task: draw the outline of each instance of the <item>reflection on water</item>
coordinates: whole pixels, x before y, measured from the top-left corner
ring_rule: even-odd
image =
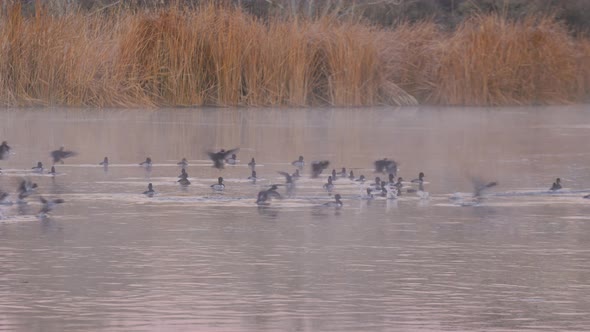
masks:
[[[8,161],[1,161],[0,189],[15,193],[17,181],[25,174],[39,184],[41,194],[65,199],[50,218],[41,221],[34,215],[41,206],[32,198],[27,205],[0,206],[0,331],[166,331],[189,330],[224,331],[432,331],[587,330],[590,325],[590,266],[586,263],[590,253],[589,201],[581,198],[590,189],[590,154],[583,143],[590,138],[587,107],[527,109],[438,109],[284,110],[258,109],[164,110],[7,110],[0,112],[0,140],[7,140],[15,151]],[[395,200],[358,200],[364,187],[343,178],[335,181],[335,191],[344,195],[343,209],[318,208],[317,204],[333,200],[321,189],[326,178],[308,179],[308,168],[297,184],[295,197],[258,208],[254,203],[258,191],[285,180],[277,171],[295,171],[289,163],[302,154],[307,160],[330,159],[334,168],[348,167],[372,180],[371,161],[386,157],[401,161],[400,175],[409,180],[424,171],[430,196],[426,201],[408,193]],[[500,182],[481,203],[464,207],[448,199],[454,193],[468,197],[472,176]],[[62,145],[81,154],[57,166],[58,176],[28,174],[38,160],[50,165],[48,152]],[[209,166],[205,153],[208,148],[229,148],[240,146],[240,164],[219,172]],[[191,185],[183,190],[177,183],[180,158],[187,157]],[[246,163],[255,156],[259,179],[255,185],[247,180],[251,172]],[[226,180],[226,191],[214,194],[209,187],[221,174]],[[556,177],[562,177],[564,190],[553,194],[547,190]],[[150,175],[137,165],[149,155],[154,163]],[[140,195],[151,181],[158,193],[152,198]],[[97,163],[109,156],[108,173]]]

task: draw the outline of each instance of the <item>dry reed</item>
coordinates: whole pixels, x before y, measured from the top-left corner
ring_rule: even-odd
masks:
[[[187,11],[174,7],[165,10],[144,12],[114,11],[110,14],[71,13],[64,16],[51,16],[41,8],[34,16],[24,17],[19,6],[15,4],[0,20],[0,104],[7,106],[51,105],[104,107],[229,105],[290,106],[334,105],[340,106],[440,104],[451,105],[507,105],[537,103],[569,103],[587,100],[590,95],[590,40],[583,38],[573,39],[562,26],[551,18],[529,18],[515,23],[498,16],[475,17],[465,22],[452,32],[444,32],[431,22],[400,25],[392,30],[378,29],[355,21],[342,21],[327,17],[311,20],[294,17],[287,19],[272,18],[263,22],[237,9],[209,6]]]
[[[475,17],[463,23],[449,38],[445,39],[436,77],[437,85],[431,102],[437,104],[462,105],[504,105],[537,103],[552,104],[567,103],[581,100],[579,82],[577,77],[580,73],[577,59],[580,53],[575,44],[563,27],[550,18],[530,17],[514,23],[496,15],[481,17]]]

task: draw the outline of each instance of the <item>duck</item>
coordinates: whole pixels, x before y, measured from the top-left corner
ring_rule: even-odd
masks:
[[[267,191],[267,193],[272,197],[281,199],[281,195],[277,192],[278,188],[278,186],[276,185],[271,185],[271,186]]]
[[[36,191],[34,190],[39,186],[35,183],[32,183],[31,181],[27,179],[23,179],[20,183],[18,189],[18,197],[21,201]]]
[[[323,171],[325,169],[329,166],[330,162],[326,160],[321,160],[323,161],[313,161],[311,165],[312,177],[313,178],[317,178]]]
[[[256,204],[261,205],[270,205],[269,201],[273,198],[281,198],[280,194],[277,192],[278,186],[272,184],[271,188],[270,188],[266,190],[258,192]]]
[[[423,183],[424,180],[423,179],[425,176],[423,172],[420,172],[418,178],[411,180],[412,183]]]
[[[256,163],[254,156],[248,164],[249,167],[253,170],[255,169]]]
[[[58,204],[61,204],[65,202],[63,199],[53,199],[47,200],[41,196],[39,197],[41,204],[42,202],[42,206],[39,212],[39,215],[45,215],[52,211],[54,207]]]
[[[381,181],[380,177],[376,177],[375,180],[375,182],[369,185],[373,190],[380,190],[381,188]]]
[[[267,190],[263,190],[258,193],[256,202],[254,202],[258,205],[270,205],[270,198]]]
[[[386,158],[380,160],[378,160],[374,162],[375,172],[378,173],[392,173],[395,175],[397,172],[398,164],[394,160],[390,160]]]
[[[490,188],[494,187],[498,185],[498,183],[494,181],[492,182],[485,182],[480,179],[474,179],[472,180],[474,188],[473,197],[478,198],[482,195],[484,191]]]
[[[191,184],[191,182],[187,179],[189,178],[180,178],[177,182],[182,186],[187,186]]]
[[[8,198],[9,194],[1,190],[0,191],[0,205],[11,205],[12,203],[5,200]]]
[[[395,177],[393,173],[389,173],[388,179],[388,183],[390,187],[396,186],[395,185]]]
[[[583,196],[584,199],[590,199],[590,194],[586,194],[588,195]]]
[[[59,162],[64,163],[63,159],[71,157],[77,155],[77,153],[73,151],[66,151],[62,145],[58,150],[53,150],[50,154],[53,159],[53,164],[55,164]]]
[[[388,183],[384,181],[381,181],[381,187],[379,191],[379,195],[382,197],[387,197],[388,193],[389,189],[388,191],[387,185]]]
[[[301,177],[299,170],[300,169],[296,169],[294,173],[290,176],[292,176],[292,178],[297,179]]]
[[[323,187],[329,194],[334,188],[334,186],[332,182],[333,181],[332,176],[329,176],[327,180],[327,183],[323,185]]]
[[[558,177],[552,185],[550,189],[550,191],[556,191],[562,189],[560,177],[559,179]]]
[[[395,187],[392,188],[391,186],[387,187],[386,185],[383,185],[382,194],[382,196],[387,198],[388,199],[397,199],[398,194],[399,196],[398,189]]]
[[[33,172],[38,173],[42,173],[44,170],[42,162],[39,161],[36,166],[35,166],[31,168]]]
[[[0,146],[0,160],[4,160],[4,159],[8,158],[10,150],[11,150],[10,146],[8,146],[7,141],[3,141],[1,145]]]
[[[189,164],[186,158],[184,157],[183,157],[180,162],[177,163],[177,165],[181,167],[183,169],[185,169]]]
[[[47,173],[53,176],[55,176],[57,173],[54,166],[52,166],[50,171]]]
[[[226,163],[230,165],[236,165],[238,161],[237,156],[235,153],[231,155],[232,156],[226,159]]]
[[[373,200],[374,198],[374,194],[373,196],[372,189],[370,188],[366,188],[366,193],[364,193],[361,195],[361,199],[366,200]]]
[[[153,187],[152,183],[149,183],[148,185],[148,189],[141,194],[151,197],[156,193]]]
[[[355,176],[354,175],[353,170],[350,170],[348,178],[353,181],[355,180]]]
[[[140,163],[139,164],[139,165],[145,167],[143,168],[150,169],[152,166],[152,161],[151,157],[146,157],[146,160]]]
[[[360,175],[360,177],[354,181],[358,182],[363,183],[367,180],[366,179],[364,175]]]
[[[335,169],[333,169],[331,174],[333,181],[336,181],[337,179],[337,174]]]
[[[286,172],[279,172],[281,171],[277,172],[285,177],[285,181],[287,193],[290,197],[292,195],[294,188],[295,190],[295,185],[294,181],[293,176]]]
[[[218,183],[210,186],[213,190],[218,191],[223,191],[225,188],[225,186],[223,182],[223,178],[221,177],[218,178]]]
[[[209,157],[213,162],[213,167],[221,170],[222,169],[224,168],[224,164],[227,157],[239,151],[239,148],[234,148],[236,149],[231,149],[227,151],[223,149],[222,149],[218,152],[210,152],[212,151],[207,152],[207,153]]]
[[[348,174],[346,170],[347,169],[343,167],[340,173],[340,176],[345,178],[346,176],[347,178]]]
[[[300,169],[302,169],[304,166],[305,165],[304,158],[303,156],[299,156],[298,160],[293,161],[291,164],[296,167]]]
[[[103,166],[103,170],[106,174],[108,171],[109,160],[108,157],[105,156],[102,162],[101,162],[98,164]]]
[[[181,173],[178,177],[178,178],[183,179],[187,179],[189,177],[188,173],[187,173],[185,168],[183,168],[181,169]]]
[[[336,194],[334,197],[335,200],[333,201],[322,204],[323,207],[334,207],[339,208],[343,206],[343,204],[341,200],[341,196],[340,194]]]
[[[414,188],[409,188],[405,191],[408,193],[417,193],[421,191],[424,191],[423,183],[419,183],[419,187],[418,189]]]
[[[403,179],[402,177],[398,177],[397,181],[395,182],[394,186],[399,192],[403,187]]]
[[[256,183],[257,178],[257,174],[255,170],[252,170],[251,176],[248,177],[248,180],[250,180],[254,183]]]

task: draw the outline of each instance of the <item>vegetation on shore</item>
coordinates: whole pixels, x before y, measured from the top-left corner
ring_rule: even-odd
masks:
[[[473,14],[450,30],[431,20],[382,27],[357,19],[342,19],[330,14],[316,18],[299,16],[260,18],[234,6],[205,5],[189,9],[176,6],[149,10],[75,11],[57,15],[38,5],[33,13],[27,14],[17,3],[4,10],[0,21],[0,104],[7,106],[34,106],[38,105],[107,107],[231,105],[248,106],[306,106],[323,105],[346,106],[433,104],[438,105],[507,105],[575,103],[590,101],[590,39],[572,35],[563,24],[551,17],[531,16],[515,20],[499,14]]]

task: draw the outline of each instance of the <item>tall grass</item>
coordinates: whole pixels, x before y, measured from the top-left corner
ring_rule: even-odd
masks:
[[[584,69],[578,59],[589,54],[585,51],[579,49],[580,44],[576,44],[568,35],[564,28],[551,19],[532,17],[516,22],[509,22],[496,14],[484,17],[475,17],[465,22],[445,41],[444,50],[441,55],[437,76],[438,83],[431,101],[438,104],[497,105],[539,103],[568,103],[585,97],[581,91],[587,83],[580,81]]]
[[[272,18],[262,21],[237,9],[210,5],[190,10],[174,7],[156,11],[111,10],[108,14],[75,12],[55,17],[39,6],[34,16],[24,16],[20,7],[14,4],[0,19],[0,105],[52,105],[108,107],[229,105],[248,106],[297,106],[330,105],[340,106],[440,104],[457,105],[505,105],[539,103],[568,103],[588,100],[590,93],[590,40],[583,38],[573,39],[558,22],[548,18],[529,18],[515,23],[494,15],[471,18],[452,32],[443,31],[432,22],[398,25],[395,29],[385,30],[354,21],[344,21],[329,17],[314,19],[291,17],[286,19]]]

